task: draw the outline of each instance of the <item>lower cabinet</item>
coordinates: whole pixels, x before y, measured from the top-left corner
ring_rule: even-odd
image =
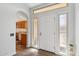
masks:
[[[24,47],[26,47],[27,43],[27,35],[25,34],[21,34],[21,45]]]

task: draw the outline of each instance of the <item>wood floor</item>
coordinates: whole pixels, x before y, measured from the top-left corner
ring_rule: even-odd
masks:
[[[14,56],[58,56],[54,53],[48,52],[49,51],[40,50],[32,48],[27,48],[25,49],[21,49],[18,51],[17,52]]]
[[[58,56],[54,53],[53,53],[46,51],[33,48],[26,48],[21,45],[21,44],[17,42],[16,45],[16,54],[13,56]]]

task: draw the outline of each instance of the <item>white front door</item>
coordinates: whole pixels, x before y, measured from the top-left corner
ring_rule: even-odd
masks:
[[[60,12],[55,12],[56,13],[52,12],[51,13],[49,12],[49,13],[43,13],[38,16],[38,20],[39,20],[39,33],[40,33],[40,36],[39,36],[40,39],[39,40],[40,43],[39,43],[39,47],[40,49],[48,50],[48,51],[55,52],[55,53],[60,53],[60,52],[63,52],[63,50],[61,50],[62,43],[65,43],[65,45],[62,48],[64,48],[65,52],[64,52],[65,54],[68,53],[66,52],[67,51],[67,32],[65,32],[65,34],[64,35],[66,34],[66,36],[64,36],[64,39],[63,36],[61,36],[63,34],[61,33],[61,22],[63,22],[64,21],[65,23],[68,22],[66,21],[66,15],[63,15],[64,18],[63,19],[61,19],[60,15],[62,15],[63,13],[67,13],[64,11],[61,14]],[[66,30],[67,29],[67,27],[63,30],[68,31]],[[67,25],[65,25],[66,27]],[[65,21],[64,20],[65,20]],[[64,24],[64,23],[63,23]],[[64,25],[63,26],[64,26]],[[63,39],[62,39],[63,38]],[[65,47],[65,48],[64,47]]]
[[[55,29],[55,25],[54,22],[55,18],[54,15],[56,14],[52,14],[52,15],[49,13],[42,13],[44,14],[40,14],[38,18],[39,20],[39,29],[40,35],[39,39],[40,37],[39,41],[40,43],[39,44],[39,48],[42,49],[53,52],[55,51],[55,36],[54,38],[55,31],[54,33]]]
[[[62,39],[61,39],[62,37],[61,37],[60,28],[62,27],[60,25],[61,18],[60,15],[61,15],[68,12],[65,9],[63,10],[62,8],[61,10],[56,10],[56,11],[49,11],[49,12],[39,13],[39,14],[36,14],[37,17],[38,17],[38,22],[39,22],[39,39],[38,39],[39,47],[38,47],[39,49],[47,50],[47,51],[55,52],[55,53],[60,54],[61,51],[61,55],[63,53],[63,50],[61,50],[61,45],[63,44],[61,42]],[[65,47],[65,49],[64,50],[67,51],[67,46],[66,45],[63,47],[62,48],[64,48]],[[67,41],[64,40],[63,38],[64,43],[66,43],[67,44]],[[66,55],[67,54],[67,52],[64,52],[64,55]],[[66,20],[66,16],[65,19],[62,20]],[[68,38],[65,36],[66,38]],[[61,37],[61,38],[60,37]],[[67,39],[66,40],[67,40]],[[66,47],[65,46],[66,46]]]

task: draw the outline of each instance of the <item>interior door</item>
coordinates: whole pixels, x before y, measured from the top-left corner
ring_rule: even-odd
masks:
[[[42,13],[44,14],[40,14],[39,17],[39,27],[40,37],[39,41],[40,40],[39,48],[42,49],[49,51],[54,52],[55,48],[55,47],[54,43],[55,45],[54,39],[55,41],[54,34],[54,26],[55,28],[54,21],[54,14],[52,15],[49,13]]]

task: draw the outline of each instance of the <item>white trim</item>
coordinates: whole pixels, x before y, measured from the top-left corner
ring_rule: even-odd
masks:
[[[15,53],[11,53],[4,56],[12,56],[16,54],[16,52],[13,52]]]

